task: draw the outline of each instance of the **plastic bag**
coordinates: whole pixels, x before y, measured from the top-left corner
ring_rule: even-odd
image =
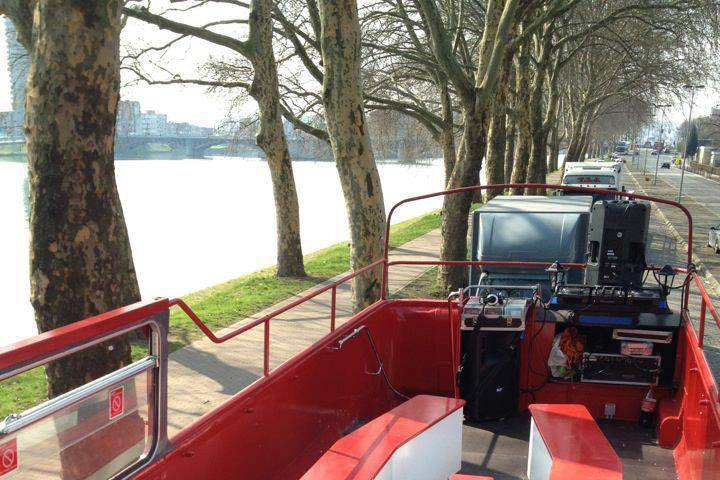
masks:
[[[557,334],[554,339],[548,359],[548,366],[550,369],[552,376],[556,378],[566,378],[572,376],[572,369],[568,366],[567,357],[560,348],[561,334]]]

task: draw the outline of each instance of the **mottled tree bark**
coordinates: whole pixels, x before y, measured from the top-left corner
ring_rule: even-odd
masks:
[[[292,161],[289,153],[282,118],[277,69],[272,42],[273,38],[272,0],[252,0],[250,6],[249,52],[254,71],[250,94],[258,103],[260,114],[260,128],[255,141],[266,155],[271,175],[276,218],[277,264],[277,276],[305,276],[300,234],[299,206],[292,165]]]
[[[27,51],[31,51],[32,45],[33,13],[38,0],[0,0],[0,15],[5,15],[10,19],[17,33],[17,40]]]
[[[505,183],[510,183],[512,180],[512,174],[514,163],[515,144],[516,136],[516,124],[512,115],[507,115],[506,120],[506,141],[505,148],[504,171],[504,178]]]
[[[532,77],[530,65],[529,45],[521,45],[516,61],[515,75],[516,81],[516,93],[515,110],[517,130],[517,136],[515,144],[515,151],[511,183],[525,183],[527,178],[527,169],[529,158],[531,143],[531,133],[529,105],[530,99],[530,90],[528,86],[531,82]],[[521,187],[512,189],[512,193],[516,195],[520,195],[524,194],[524,188]]]
[[[119,36],[121,25],[121,0],[99,0],[92,2],[79,2],[75,0],[38,0],[34,15],[29,76],[27,87],[25,129],[27,140],[30,185],[31,279],[31,297],[39,330],[44,332],[139,300],[140,296],[126,227],[115,181],[114,160],[115,123],[120,81]],[[130,362],[130,348],[126,341],[116,340],[51,363],[46,369],[50,396],[55,396],[101,376]]]
[[[495,95],[492,103],[487,136],[486,169],[486,180],[488,185],[497,185],[505,182],[505,159],[507,136],[506,128],[507,114],[508,81],[512,67],[512,54],[507,52],[503,65]],[[486,190],[485,195],[485,202],[504,193],[500,190]]]
[[[445,181],[444,185],[448,185],[455,164],[456,158],[455,135],[454,122],[452,104],[452,100],[447,80],[445,78],[440,84],[440,95],[443,123],[440,135],[440,140],[442,148],[445,172]]]
[[[379,174],[373,156],[364,116],[360,70],[361,59],[360,30],[356,0],[320,0],[318,4],[320,13],[322,58],[324,67],[323,98],[327,128],[346,203],[351,235],[351,265],[353,269],[358,269],[382,257],[384,241],[385,217],[383,197]],[[354,279],[353,294],[355,309],[364,307],[379,298],[381,282],[381,270],[375,269]]]
[[[439,13],[429,1],[421,0],[420,3],[426,16],[430,17],[429,24],[433,38],[435,54],[461,94],[464,124],[461,150],[447,188],[455,188],[477,185],[486,147],[486,133],[488,108],[495,93],[510,33],[514,26],[517,0],[508,0],[504,2],[489,2],[485,22],[485,28],[480,44],[479,59],[473,82],[461,72],[462,67],[447,56],[452,54],[449,39],[441,33]],[[443,205],[442,240],[440,256],[441,260],[465,260],[467,256],[467,241],[468,215],[473,197],[472,192],[445,196]],[[467,268],[445,265],[440,267],[438,277],[442,289],[450,291],[467,285]]]
[[[556,119],[551,129],[549,144],[550,153],[548,160],[548,172],[552,172],[556,171],[559,167],[558,161],[559,157],[560,144],[559,133],[559,125]]]
[[[473,192],[457,194],[444,196],[443,205],[443,219],[441,228],[442,238],[440,257],[443,260],[465,260],[467,256],[467,242],[468,216],[473,197]],[[464,120],[462,149],[463,159],[457,162],[447,189],[477,185],[486,143],[484,118],[472,117],[466,114]],[[467,268],[454,266],[443,266],[439,269],[438,278],[441,286],[447,291],[455,290],[467,284]]]
[[[587,115],[585,111],[581,111],[577,116],[571,128],[571,132],[570,139],[565,159],[565,163],[579,161],[580,155],[580,151],[582,147],[581,143],[584,130],[584,123]]]
[[[588,121],[588,123],[582,137],[580,145],[579,156],[579,161],[583,161],[586,159],[589,142],[588,140],[590,131],[590,126]]]
[[[543,103],[543,93],[544,85],[542,72],[538,71],[531,88],[529,107],[530,149],[526,180],[529,183],[544,183],[545,177],[546,147],[546,136],[544,131],[542,111]],[[544,194],[544,192],[529,188],[525,190],[528,195]]]
[[[496,100],[493,105],[488,130],[488,134],[486,160],[486,180],[488,185],[495,185],[504,183],[505,175],[505,160],[506,134],[506,116],[505,93],[503,88],[499,88],[496,96]],[[503,193],[501,190],[487,190],[485,193],[485,202]]]

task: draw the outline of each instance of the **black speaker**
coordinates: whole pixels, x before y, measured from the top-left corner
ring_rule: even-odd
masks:
[[[511,415],[517,411],[519,398],[519,332],[464,331],[461,338],[462,368],[459,377],[460,396],[467,401],[464,411],[466,419],[473,421],[501,419]]]
[[[645,266],[645,253],[650,215],[650,204],[631,200],[613,200],[611,201],[598,201],[592,207],[588,237],[587,262],[585,273],[585,285],[609,285],[641,287]]]

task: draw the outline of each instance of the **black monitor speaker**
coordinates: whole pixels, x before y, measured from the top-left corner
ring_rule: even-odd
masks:
[[[588,238],[587,265],[585,273],[585,285],[609,285],[635,287],[641,286],[646,265],[645,256],[650,215],[650,203],[631,200],[597,201],[592,208]]]
[[[508,417],[517,411],[519,396],[519,332],[471,331],[463,331],[462,336],[462,347],[463,365],[459,376],[460,396],[467,401],[464,411],[466,419],[473,421],[491,420]]]

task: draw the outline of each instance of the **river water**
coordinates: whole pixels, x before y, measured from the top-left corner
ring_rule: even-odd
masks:
[[[217,284],[275,263],[275,219],[269,171],[265,162],[255,158],[218,157],[204,160],[126,160],[116,162],[117,182],[128,227],[135,264],[143,297],[177,296]],[[28,260],[27,167],[25,163],[0,161],[0,304],[4,310],[0,329],[0,346],[36,334],[36,330],[29,300]],[[349,238],[344,202],[335,165],[330,162],[293,162],[300,204],[301,232],[304,252],[308,253]],[[435,160],[425,164],[409,165],[382,162],[379,167],[387,209],[402,198],[442,189],[443,171],[442,160]],[[394,223],[439,207],[440,199],[432,199],[401,207],[394,218]]]

